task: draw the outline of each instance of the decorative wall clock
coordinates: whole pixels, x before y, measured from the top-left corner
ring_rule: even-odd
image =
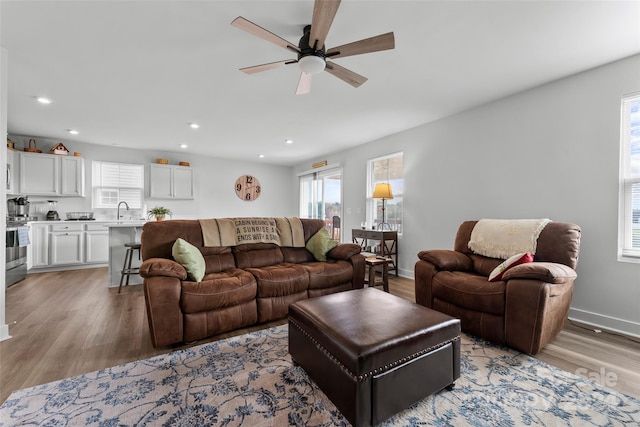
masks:
[[[259,180],[255,176],[249,175],[243,175],[236,180],[235,186],[235,190],[236,194],[241,200],[248,201],[252,201],[256,199],[260,196],[261,192],[261,186]]]

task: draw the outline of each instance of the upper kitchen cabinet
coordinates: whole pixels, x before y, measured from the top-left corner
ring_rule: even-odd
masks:
[[[27,195],[60,196],[66,196],[85,197],[84,180],[85,166],[83,157],[70,157],[37,153],[19,152],[19,193]]]
[[[149,164],[149,198],[183,200],[190,199],[194,199],[193,170],[191,167],[175,165]]]

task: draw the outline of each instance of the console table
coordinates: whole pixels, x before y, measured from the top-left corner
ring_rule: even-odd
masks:
[[[368,230],[364,229],[352,229],[352,242],[358,244],[362,247],[362,253],[365,257],[378,255],[390,259],[389,270],[395,271],[395,275],[398,276],[398,267],[397,269],[398,257],[397,231]]]

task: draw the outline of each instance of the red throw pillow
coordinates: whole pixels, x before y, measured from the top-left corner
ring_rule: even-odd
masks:
[[[488,280],[491,282],[500,280],[504,274],[507,270],[513,267],[521,264],[533,262],[534,258],[534,255],[530,253],[521,253],[513,256],[509,258],[495,268],[490,274]]]

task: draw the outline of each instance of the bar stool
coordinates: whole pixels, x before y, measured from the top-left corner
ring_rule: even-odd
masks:
[[[121,272],[121,277],[119,285],[118,293],[120,293],[124,278],[126,277],[126,281],[125,286],[129,286],[129,278],[131,275],[135,275],[139,274],[139,268],[133,268],[131,267],[133,255],[134,251],[138,251],[138,256],[140,260],[140,253],[141,243],[133,243],[127,243],[123,246],[125,246],[126,250],[123,268]]]

